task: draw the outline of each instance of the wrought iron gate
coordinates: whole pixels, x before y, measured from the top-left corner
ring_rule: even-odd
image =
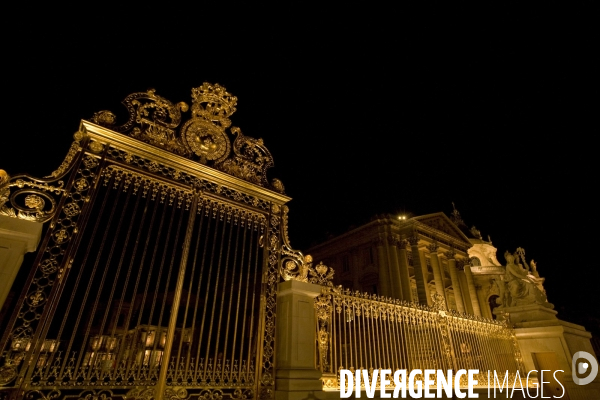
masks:
[[[223,398],[273,398],[275,301],[281,256],[294,258],[284,234],[288,199],[279,180],[266,181],[266,171],[272,164],[272,157],[261,141],[244,136],[238,128],[229,129],[236,137],[232,144],[227,133],[237,100],[218,85],[207,84],[192,90],[192,118],[181,125],[181,113],[189,109],[185,103],[173,104],[152,92],[132,94],[123,101],[131,116],[125,124],[116,127],[114,114],[107,111],[96,113],[91,122],[83,121],[64,163],[46,180],[19,175],[0,185],[0,213],[19,218],[48,222],[48,229],[12,316],[5,322],[0,344],[0,396],[18,398]]]

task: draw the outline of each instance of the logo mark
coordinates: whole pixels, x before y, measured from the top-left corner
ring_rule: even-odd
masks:
[[[586,385],[592,382],[596,377],[598,373],[598,363],[594,357],[591,354],[584,351],[579,351],[574,354],[572,360],[572,377],[575,384],[580,385]],[[576,375],[582,375],[586,373],[591,367],[591,370],[588,376],[584,378],[580,378]],[[581,362],[577,363],[578,359],[582,359],[582,358],[586,360],[586,362]]]

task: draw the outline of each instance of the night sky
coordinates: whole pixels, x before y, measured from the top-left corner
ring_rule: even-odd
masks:
[[[451,213],[453,201],[469,226],[475,225],[486,239],[489,233],[503,264],[503,251],[524,247],[528,261],[535,258],[549,297],[563,318],[584,322],[589,329],[600,329],[599,320],[582,319],[600,314],[596,309],[598,221],[594,187],[599,180],[594,136],[598,131],[597,43],[591,2],[564,9],[499,5],[482,10],[460,5],[450,9],[403,10],[365,9],[323,10],[275,9],[256,5],[244,10],[167,9],[139,10],[134,14],[117,9],[51,17],[56,9],[15,14],[18,28],[3,25],[4,112],[0,164],[11,176],[24,171],[40,177],[49,174],[61,163],[81,119],[89,119],[95,111],[107,109],[125,117],[122,101],[128,94],[155,88],[158,94],[174,102],[191,102],[190,91],[204,82],[219,83],[238,98],[238,110],[230,119],[248,136],[263,138],[276,162],[268,177],[282,180],[290,197],[290,234],[293,247],[302,250],[326,238],[368,221],[375,213]]]

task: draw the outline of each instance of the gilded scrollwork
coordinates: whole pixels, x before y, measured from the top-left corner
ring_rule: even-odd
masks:
[[[129,132],[131,136],[181,155],[188,155],[189,153],[176,135],[176,129],[181,122],[181,112],[188,111],[188,105],[182,102],[175,104],[155,94],[155,90],[151,89],[146,92],[133,93],[125,98],[123,102],[129,113],[129,120],[122,125],[115,127],[116,118],[114,114],[106,110],[95,113],[90,120],[99,125],[106,126],[115,131],[124,133]]]
[[[312,268],[312,264],[308,266],[308,271],[309,277],[308,281],[311,283],[317,284],[325,286],[333,286],[332,282],[334,274],[333,268],[327,267],[321,261],[319,264]]]
[[[321,370],[323,373],[331,372],[331,364],[329,361],[329,356],[328,352],[330,335],[329,331],[330,325],[330,316],[333,308],[332,295],[328,293],[325,289],[322,294],[316,297],[314,303],[319,327],[317,334],[317,339],[319,351],[319,362]]]
[[[233,145],[233,157],[227,159],[221,163],[216,165],[216,168],[240,178],[265,187],[269,187],[266,175],[267,169],[273,166],[273,159],[270,153],[263,143],[262,139],[256,139],[244,136],[239,128],[235,127],[230,130],[237,136]],[[279,191],[283,189],[283,184],[276,186],[275,190]]]
[[[75,133],[76,139],[72,144],[65,158],[59,167],[48,176],[45,178],[56,178],[62,175],[68,171],[71,166],[74,159],[79,151],[81,151],[81,146],[76,136],[79,132]]]
[[[28,392],[27,392],[24,397],[25,399],[30,400],[50,400],[57,399],[61,397],[61,391],[57,390],[51,390],[47,391],[39,390],[33,390]],[[82,398],[81,396],[78,398]]]
[[[16,217],[16,213],[13,208],[11,208],[5,203],[8,203],[10,195],[10,188],[9,184],[10,177],[6,171],[0,169],[0,215],[3,215],[12,217]]]
[[[292,249],[289,241],[288,230],[288,216],[289,208],[285,205],[281,207],[280,217],[278,214],[275,220],[277,224],[281,223],[281,229],[282,233],[281,237],[282,241],[281,246],[277,245],[278,240],[270,246],[275,250],[281,253],[281,258],[279,262],[279,272],[281,277],[285,280],[298,280],[304,282],[308,282],[308,273],[309,269],[312,264],[312,258],[310,255],[304,256],[300,251]],[[271,236],[272,240],[278,238]]]
[[[5,366],[0,367],[0,386],[4,386],[10,383],[15,379],[17,375],[17,371],[15,367],[14,366],[10,364],[3,365]]]
[[[38,326],[54,285],[61,278],[65,265],[65,250],[78,230],[78,219],[83,209],[84,204],[88,202],[90,185],[77,185],[81,180],[94,179],[97,173],[96,169],[89,169],[81,164],[79,169],[74,172],[74,178],[69,187],[63,187],[63,181],[39,180],[23,176],[5,182],[3,189],[13,190],[9,198],[10,204],[16,212],[14,216],[44,222],[53,218],[46,235],[47,239],[46,251],[40,252],[32,268],[32,279],[29,286],[24,291],[25,295],[22,303],[18,306],[13,323],[7,329],[5,336],[9,345],[8,350],[4,358],[5,365],[12,365],[16,368],[22,361],[25,351],[29,351],[32,338]],[[47,392],[31,392],[31,398],[48,398]],[[61,209],[57,206],[59,199],[63,201]]]
[[[437,293],[435,293],[431,296],[432,298],[432,308],[438,310],[444,311],[447,310],[446,302],[444,298],[441,294]]]
[[[165,390],[164,397],[164,399],[175,400],[185,399],[188,398],[188,392],[185,388],[181,387],[170,387]]]
[[[116,126],[116,116],[111,112],[106,110],[95,113],[90,120],[94,123],[131,136],[145,142],[217,169],[229,174],[280,193],[284,193],[284,187],[281,181],[275,179],[269,184],[266,175],[267,169],[273,166],[273,158],[261,139],[257,139],[245,136],[238,127],[231,127],[230,116],[236,111],[237,98],[226,91],[226,89],[218,84],[203,83],[200,87],[192,89],[191,119],[182,124],[182,113],[188,112],[188,105],[183,102],[175,104],[156,94],[154,89],[144,92],[134,93],[125,98],[123,102],[129,113],[129,120],[122,125]],[[97,153],[103,150],[99,142],[90,142],[90,151]],[[124,159],[128,163],[133,161],[130,155]],[[232,146],[230,136],[236,137]]]
[[[63,181],[58,181],[53,186],[54,181],[37,179],[22,175],[11,179],[9,175],[4,170],[0,170],[0,215],[2,215],[31,221],[44,222],[48,221],[55,213],[58,198],[64,193],[64,185]]]

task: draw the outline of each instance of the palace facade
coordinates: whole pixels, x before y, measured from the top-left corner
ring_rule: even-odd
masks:
[[[336,284],[352,289],[431,306],[435,292],[441,295],[446,307],[452,310],[491,319],[495,318],[493,311],[503,291],[502,282],[505,271],[496,258],[496,249],[489,239],[484,241],[476,227],[468,229],[456,208],[450,218],[441,212],[408,218],[401,216],[382,215],[374,217],[369,223],[315,246],[308,250],[316,261],[320,261],[336,270]]]

